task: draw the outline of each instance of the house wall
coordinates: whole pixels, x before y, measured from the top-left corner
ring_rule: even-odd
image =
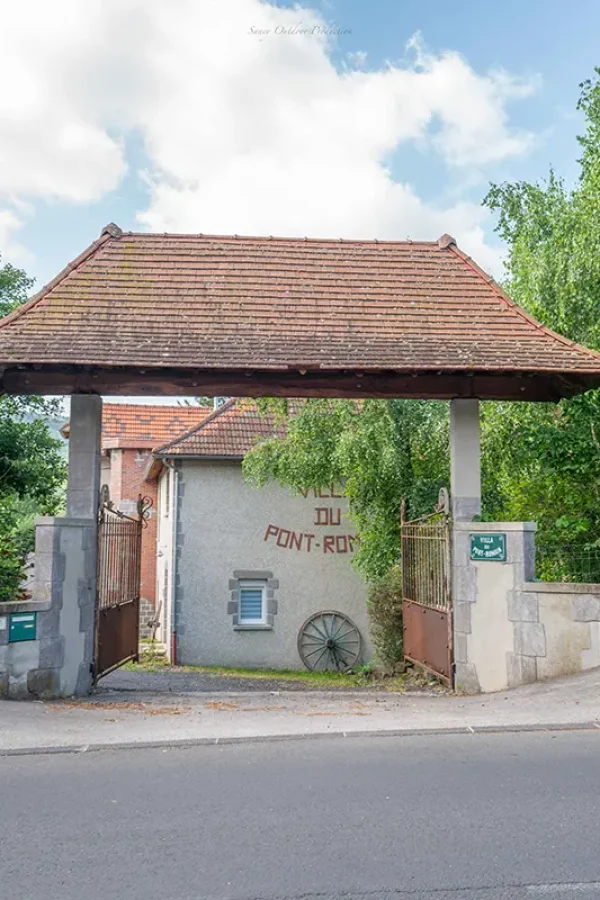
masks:
[[[296,645],[299,629],[311,614],[325,610],[337,610],[350,616],[362,633],[364,662],[373,654],[368,638],[365,584],[352,566],[349,537],[353,534],[352,525],[342,513],[339,524],[319,524],[337,520],[338,510],[345,511],[345,501],[337,497],[299,497],[274,484],[256,490],[245,483],[239,463],[186,460],[179,462],[175,604],[177,640],[177,663],[303,669]],[[237,578],[264,572],[272,591],[270,603],[272,630],[236,630],[233,598]],[[288,545],[290,531],[297,535],[293,550]]]
[[[159,478],[157,488],[157,535],[156,584],[156,594],[157,610],[160,606],[159,620],[160,624],[158,638],[166,645],[168,658],[172,661],[172,606],[174,566],[174,539],[176,516],[175,492],[176,488],[176,473],[167,467],[162,472]]]

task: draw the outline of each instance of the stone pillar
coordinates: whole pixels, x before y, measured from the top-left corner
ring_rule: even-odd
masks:
[[[76,394],[71,397],[68,480],[67,501],[67,517],[97,519],[100,485],[100,463],[102,408],[102,397],[95,395]]]
[[[102,402],[100,396],[74,395],[71,400],[67,517],[41,517],[36,522],[35,579],[32,601],[4,604],[0,614],[0,696],[20,699],[80,696],[88,693],[92,684],[92,666],[94,657],[98,515],[100,472],[100,447]],[[12,644],[8,640],[8,613],[36,613],[36,639]]]
[[[481,514],[481,476],[479,410],[479,399],[452,399],[450,403],[450,441],[451,463],[451,504],[453,521],[472,521],[474,517]]]
[[[469,693],[495,691],[536,680],[537,673],[533,650],[541,655],[540,644],[543,640],[541,627],[537,622],[537,609],[533,617],[529,595],[522,592],[523,584],[533,579],[535,570],[535,523],[519,522],[455,522],[453,526],[453,609],[455,684],[458,690]],[[481,560],[472,558],[471,548],[472,538],[482,534],[486,537],[502,535],[506,551],[505,558]]]

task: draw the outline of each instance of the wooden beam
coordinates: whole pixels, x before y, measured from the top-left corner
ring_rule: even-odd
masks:
[[[55,394],[92,393],[107,395],[151,396],[155,395],[172,396],[195,395],[261,397],[265,396],[363,398],[405,398],[428,399],[477,398],[491,400],[557,401],[560,397],[580,393],[596,385],[587,378],[565,377],[560,373],[518,374],[507,372],[398,372],[387,370],[363,372],[347,370],[339,371],[309,370],[188,370],[174,367],[145,369],[123,367],[69,366],[28,366],[6,367],[0,374],[0,390],[10,394],[51,395]]]

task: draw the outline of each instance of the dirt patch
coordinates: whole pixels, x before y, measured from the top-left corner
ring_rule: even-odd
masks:
[[[139,712],[149,716],[166,715],[180,715],[190,710],[191,706],[155,706],[149,703],[130,701],[99,701],[95,702],[83,701],[65,701],[59,704],[46,703],[46,708],[56,712],[63,712],[83,710]]]
[[[205,707],[209,709],[224,711],[241,711],[239,704],[231,701],[206,701],[204,704]]]

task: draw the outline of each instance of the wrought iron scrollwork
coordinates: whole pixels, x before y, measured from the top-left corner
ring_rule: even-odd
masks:
[[[146,527],[150,515],[150,511],[153,506],[153,500],[148,496],[144,496],[140,494],[137,501],[137,513],[143,527]]]

